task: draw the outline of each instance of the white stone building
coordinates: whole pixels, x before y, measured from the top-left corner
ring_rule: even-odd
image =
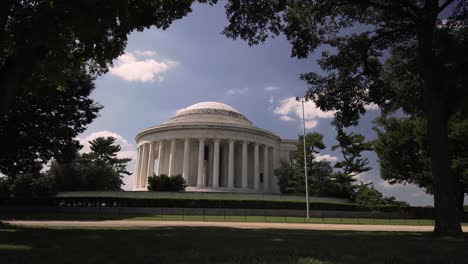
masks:
[[[137,148],[137,166],[134,182],[134,190],[146,190],[148,176],[165,174],[170,176],[180,174],[186,179],[188,186],[187,191],[226,192],[279,193],[279,188],[273,170],[278,167],[281,160],[290,160],[292,151],[296,149],[296,140],[285,140],[266,130],[257,127],[235,109],[225,104],[217,102],[201,102],[185,108],[163,124],[145,129],[136,136]]]

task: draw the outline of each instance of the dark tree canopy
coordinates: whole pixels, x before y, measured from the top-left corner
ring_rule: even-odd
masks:
[[[116,138],[112,137],[98,137],[90,141],[91,147],[90,145],[91,151],[90,153],[83,154],[83,158],[92,161],[110,165],[114,170],[123,176],[126,175],[132,174],[126,170],[127,163],[132,160],[129,158],[118,158],[117,155],[121,150],[121,146],[115,143]]]
[[[82,154],[76,153],[75,158],[69,162],[63,162],[53,161],[50,168],[46,174],[54,178],[57,183],[57,190],[62,191],[93,190],[120,190],[123,183],[122,178],[130,173],[126,170],[126,166],[130,159],[126,158],[117,158],[117,154],[122,149],[119,145],[115,143],[116,138],[110,137],[99,137],[89,142],[91,145],[91,152]]]
[[[448,136],[448,121],[451,115],[466,108],[467,97],[468,35],[468,1],[462,0],[362,0],[354,1],[346,0],[326,1],[304,0],[280,0],[276,1],[261,0],[257,1],[229,1],[225,8],[229,22],[223,34],[232,38],[241,37],[251,45],[261,43],[271,36],[284,34],[292,45],[292,57],[306,58],[320,47],[326,48],[318,62],[325,75],[312,72],[304,74],[300,77],[309,84],[308,96],[323,110],[336,110],[335,119],[336,123],[344,126],[356,125],[367,104],[374,103],[383,107],[395,100],[400,101],[397,107],[409,106],[416,101],[422,114],[426,117],[434,188],[434,201],[436,216],[435,233],[445,235],[458,235],[462,232],[457,213],[455,191],[459,183],[450,174],[450,166]],[[384,79],[388,70],[384,62],[391,54],[406,53],[412,50],[414,54],[407,62],[414,68],[413,75],[402,74],[406,78],[398,83],[403,90],[398,93],[391,91],[392,83],[385,83],[392,80]]]
[[[371,170],[372,168],[368,166],[369,162],[367,158],[362,158],[362,152],[367,151],[371,151],[373,150],[371,142],[365,142],[365,138],[363,135],[354,133],[346,133],[343,129],[338,129],[338,133],[336,137],[338,144],[333,146],[331,150],[335,150],[339,148],[341,153],[343,157],[343,160],[336,163],[335,168],[343,169],[343,173],[351,177],[355,176],[361,173]]]
[[[43,87],[28,87],[23,84],[41,74],[49,83],[46,88],[67,88],[65,84],[68,78],[62,68],[68,67],[85,67],[92,76],[106,72],[113,60],[123,53],[127,43],[127,35],[136,30],[141,31],[152,26],[165,29],[175,20],[179,19],[190,13],[193,0],[84,0],[80,1],[58,0],[2,0],[0,6],[0,114],[5,113],[14,101],[16,95],[33,88],[36,90]],[[206,0],[201,0],[197,2],[209,2]]]
[[[413,183],[426,190],[427,193],[433,193],[433,180],[431,176],[431,161],[429,155],[428,135],[425,129],[426,121],[422,118],[408,118],[382,117],[377,120],[375,129],[378,136],[374,143],[375,149],[379,158],[381,177],[386,180],[391,184],[400,183]],[[464,211],[463,205],[465,193],[468,193],[468,119],[462,119],[459,115],[451,119],[449,125],[449,136],[451,167],[450,173],[460,181],[457,198],[459,210]]]
[[[29,90],[23,90],[3,119],[0,119],[0,137],[2,141],[0,152],[0,172],[12,177],[19,173],[37,173],[42,168],[36,164],[44,164],[53,158],[62,161],[70,160],[81,147],[75,138],[85,130],[87,125],[95,119],[101,107],[88,97],[94,88],[93,79],[83,71],[73,72],[66,69],[67,73],[66,89],[55,89],[47,87],[50,83],[46,81],[42,82],[38,79],[36,83],[25,83],[25,87],[45,87],[40,92],[40,96],[33,95]]]

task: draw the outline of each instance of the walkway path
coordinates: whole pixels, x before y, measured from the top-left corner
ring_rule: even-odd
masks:
[[[181,221],[146,221],[124,220],[87,221],[39,221],[17,220],[3,222],[15,225],[33,227],[221,227],[230,228],[253,229],[291,229],[314,230],[336,230],[359,231],[389,231],[412,232],[431,232],[434,226],[400,225],[367,225],[345,224],[311,224],[289,223],[259,223],[237,222],[215,222]],[[468,232],[468,227],[463,227],[464,232]]]

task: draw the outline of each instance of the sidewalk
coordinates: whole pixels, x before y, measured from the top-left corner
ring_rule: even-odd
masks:
[[[6,223],[14,225],[32,227],[101,227],[105,228],[108,227],[112,228],[119,227],[217,227],[230,228],[253,229],[291,229],[314,230],[335,230],[358,231],[386,231],[409,232],[432,232],[433,226],[396,225],[366,225],[344,224],[311,224],[289,223],[276,223],[220,222],[182,221],[143,221],[121,220],[89,221],[39,221],[17,220],[12,221],[3,221]],[[468,227],[463,227],[464,232],[468,232]]]

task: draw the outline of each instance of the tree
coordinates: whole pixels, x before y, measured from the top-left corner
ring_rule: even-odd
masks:
[[[127,42],[127,35],[134,30],[141,31],[152,26],[165,29],[175,20],[182,18],[190,12],[193,0],[93,0],[79,1],[57,0],[27,0],[23,1],[9,0],[0,1],[0,119],[6,113],[14,102],[17,95],[26,92],[37,91],[29,89],[24,83],[36,79],[40,76],[49,82],[47,88],[56,89],[66,89],[67,76],[62,69],[67,68],[79,68],[84,66],[92,77],[106,72],[113,60],[123,53]],[[207,2],[207,0],[200,0],[197,2]]]
[[[387,69],[383,64],[389,53],[402,49],[414,49],[415,61],[414,75],[406,82],[417,86],[405,86],[405,94],[411,94],[415,97],[397,97],[402,101],[416,98],[421,106],[427,122],[428,141],[430,145],[431,171],[434,184],[434,200],[436,220],[434,232],[441,235],[460,235],[462,231],[457,215],[455,191],[457,183],[450,175],[450,164],[448,142],[448,121],[453,112],[462,109],[466,110],[468,79],[466,75],[467,67],[467,2],[463,0],[448,0],[444,1],[428,0],[409,1],[373,0],[351,1],[347,0],[325,1],[302,0],[290,1],[264,1],[231,1],[225,6],[229,22],[224,32],[227,37],[245,39],[252,45],[265,41],[268,37],[284,33],[292,45],[292,56],[305,59],[318,48],[327,45],[332,48],[323,52],[319,64],[326,74],[308,73],[301,76],[310,86],[307,96],[311,99],[323,110],[336,110],[335,119],[344,126],[356,125],[360,115],[364,113],[366,104],[375,103],[381,106],[386,104],[389,93],[383,77]]]
[[[371,208],[376,209],[380,206],[390,205],[402,207],[407,207],[408,205],[406,202],[398,201],[393,197],[384,197],[383,194],[374,188],[372,183],[365,184],[361,183],[361,184],[356,186],[355,193],[353,197],[353,201],[357,204],[366,206]]]
[[[275,171],[275,175],[277,175],[279,188],[280,188],[280,192],[284,194],[288,194],[301,193],[301,190],[303,190],[301,183],[300,179],[295,176],[297,176],[295,172],[293,164],[284,160],[280,160],[280,165]]]
[[[327,148],[323,142],[323,135],[314,131],[313,133],[307,133],[305,137],[306,152],[307,168],[308,174],[310,177],[312,170],[313,165],[315,162],[315,156],[320,152],[318,151]],[[294,153],[294,166],[296,171],[304,176],[304,151],[303,147],[304,143],[304,138],[301,134],[296,145],[297,150]]]
[[[333,146],[331,150],[337,150],[339,147],[344,160],[336,162],[334,167],[342,170],[343,171],[336,172],[334,176],[334,180],[338,183],[345,185],[347,184],[350,185],[357,180],[352,178],[364,172],[371,170],[372,168],[368,166],[369,162],[367,158],[362,158],[362,152],[367,151],[371,151],[373,150],[371,142],[365,142],[365,138],[363,135],[354,133],[346,133],[342,128],[338,128],[336,139],[338,142],[338,144]]]
[[[325,149],[325,146],[323,142],[323,135],[316,132],[306,134],[306,150],[307,168],[309,191],[312,195],[321,196],[330,196],[350,198],[350,188],[339,183],[333,180],[334,175],[332,166],[329,161],[322,160],[317,162],[316,155],[321,150]],[[301,194],[305,193],[304,155],[303,146],[303,136],[300,136],[297,144],[297,149],[294,153],[292,163],[281,161],[280,166],[275,172],[278,178],[278,183],[282,193],[291,194]]]
[[[303,143],[304,138],[301,134],[295,147],[297,148],[293,155],[293,160],[291,164],[285,161],[281,161],[280,166],[274,174],[278,175],[280,189],[282,193],[305,193],[305,184],[304,161],[304,154]],[[319,153],[319,150],[325,149],[325,146],[323,142],[323,135],[316,132],[312,133],[307,133],[305,137],[306,141],[306,153],[307,167],[309,186],[311,186],[313,181],[314,180],[325,176],[320,173],[324,171],[328,174],[328,170],[323,170],[323,166],[316,166],[315,155]]]
[[[367,158],[362,158],[361,153],[365,151],[371,151],[373,150],[371,142],[365,142],[365,138],[363,135],[354,133],[352,132],[348,134],[344,131],[342,129],[338,129],[338,133],[336,137],[338,144],[333,146],[331,150],[335,150],[339,148],[343,157],[343,160],[335,163],[335,168],[342,169],[344,173],[350,177],[352,177],[364,172],[371,170],[372,168],[368,166],[369,162]]]
[[[73,159],[75,154],[81,147],[75,138],[85,130],[87,125],[93,121],[102,107],[94,102],[89,96],[94,88],[93,79],[82,69],[77,72],[64,68],[67,73],[66,89],[53,89],[47,80],[38,80],[34,83],[25,83],[23,87],[29,87],[23,90],[11,107],[0,121],[0,136],[2,143],[0,150],[0,171],[10,177],[14,177],[21,173],[37,173],[43,165],[53,158],[63,162]],[[30,91],[34,87],[45,87],[38,92],[39,96],[35,95]]]
[[[127,163],[132,160],[129,158],[117,158],[117,154],[121,151],[121,146],[115,143],[116,138],[112,137],[98,137],[90,141],[91,147],[90,145],[91,152],[87,154],[83,154],[84,159],[89,159],[96,162],[96,161],[109,164],[114,170],[120,174],[130,175],[131,173],[126,170]]]
[[[132,174],[126,170],[126,164],[132,159],[128,158],[117,158],[117,154],[121,149],[120,145],[115,144],[116,139],[113,137],[98,137],[89,142],[91,145],[91,152],[83,154],[82,153],[81,160],[85,169],[86,182],[88,187],[89,188],[97,190],[120,190],[122,183],[123,185],[122,178],[126,175]]]
[[[96,190],[120,190],[123,183],[122,178],[131,173],[126,170],[126,164],[132,159],[126,158],[117,158],[117,155],[121,148],[115,141],[116,139],[112,137],[98,137],[89,142],[91,145],[91,152],[82,154],[75,153],[75,158],[70,162],[66,162],[52,161],[50,169],[45,173],[56,179],[58,191]]]
[[[428,193],[433,193],[433,183],[431,175],[431,161],[429,155],[428,137],[425,128],[426,124],[426,120],[422,118],[402,117],[382,117],[377,120],[375,129],[377,133],[377,138],[374,143],[376,152],[379,158],[380,165],[381,177],[386,180],[391,184],[400,183],[413,183],[424,189]],[[468,119],[461,119],[461,117],[453,117],[449,123],[449,143],[451,164],[451,168],[450,172],[454,178],[458,178],[457,202],[459,213],[463,214],[464,210],[463,206],[465,193],[468,193]]]

